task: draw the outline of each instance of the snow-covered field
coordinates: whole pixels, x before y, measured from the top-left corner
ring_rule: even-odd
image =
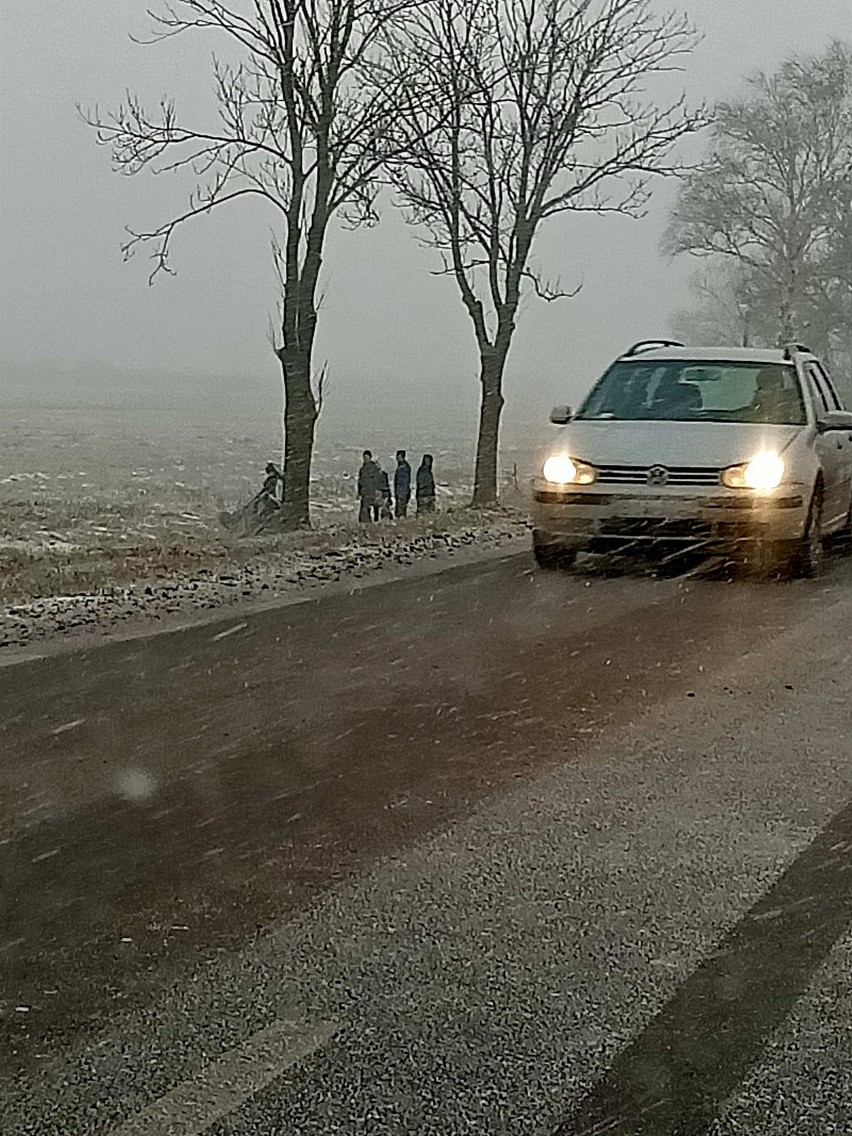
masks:
[[[119,625],[292,593],[296,589],[410,563],[420,558],[453,556],[477,543],[490,546],[525,536],[523,484],[526,463],[515,451],[504,456],[504,490],[512,511],[483,515],[464,508],[470,494],[470,455],[461,444],[440,446],[427,439],[412,439],[410,453],[414,465],[426,446],[434,453],[441,511],[435,517],[363,528],[355,523],[355,482],[362,444],[323,437],[318,449],[313,488],[314,531],[240,541],[219,525],[218,513],[236,509],[258,489],[265,461],[275,457],[274,430],[213,415],[205,418],[164,410],[14,406],[4,409],[0,423],[0,647],[76,632],[113,629]],[[394,445],[384,455],[373,442],[377,457],[390,469]],[[518,464],[517,490],[512,468]]]

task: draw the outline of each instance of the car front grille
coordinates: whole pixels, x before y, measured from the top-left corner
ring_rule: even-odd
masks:
[[[711,523],[693,519],[682,519],[674,520],[643,518],[620,517],[608,519],[600,526],[599,534],[603,537],[616,537],[622,539],[655,540],[692,540],[701,539],[706,540],[711,538],[713,529]]]
[[[647,467],[628,465],[611,465],[604,467],[597,467],[597,482],[605,484],[649,484],[657,487],[672,486],[707,486],[719,484],[719,470],[705,467]],[[665,470],[665,477],[661,480],[651,480],[650,470]]]

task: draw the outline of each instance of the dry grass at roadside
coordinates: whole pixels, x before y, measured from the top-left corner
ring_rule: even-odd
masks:
[[[0,551],[0,603],[59,595],[103,592],[148,579],[175,578],[198,574],[225,560],[227,550],[174,544],[164,546],[154,545],[143,547],[99,548],[33,552],[15,549]]]
[[[90,547],[65,546],[33,548],[0,546],[0,603],[6,604],[48,597],[110,592],[130,586],[167,579],[176,581],[220,576],[252,562],[298,551],[318,559],[343,548],[390,545],[437,533],[458,533],[519,515],[515,509],[476,510],[461,507],[444,513],[392,523],[364,526],[350,521],[292,533],[241,539],[223,533],[221,538],[206,541],[168,533],[144,543],[108,542]]]

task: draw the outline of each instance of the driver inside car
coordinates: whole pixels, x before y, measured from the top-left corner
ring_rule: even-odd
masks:
[[[691,418],[702,409],[703,403],[699,388],[691,383],[680,383],[677,373],[664,372],[659,382],[650,407],[653,416],[665,419]]]
[[[789,421],[792,413],[798,408],[798,398],[795,391],[785,386],[783,372],[779,367],[769,366],[761,368],[756,377],[756,389],[750,408],[754,413],[756,420],[765,422],[782,421]]]

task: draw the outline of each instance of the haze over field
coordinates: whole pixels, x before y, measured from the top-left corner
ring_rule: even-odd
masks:
[[[208,62],[210,51],[228,49],[217,37],[194,36],[148,48],[127,39],[147,28],[143,9],[129,0],[94,0],[85,7],[34,2],[6,7],[3,18],[2,179],[1,186],[3,399],[43,402],[179,405],[262,419],[276,414],[280,392],[277,364],[266,340],[266,323],[276,298],[268,246],[268,224],[275,219],[256,206],[235,205],[180,231],[173,254],[178,276],[149,288],[144,254],[125,266],[118,251],[125,224],[144,226],[163,219],[185,200],[184,187],[169,177],[118,178],[73,109],[76,102],[115,106],[128,86],[148,101],[173,93],[179,108],[202,120],[214,111]],[[378,228],[347,232],[333,226],[326,257],[325,300],[315,358],[329,361],[333,389],[322,415],[320,440],[343,430],[400,429],[412,415],[428,430],[473,434],[478,394],[474,342],[453,281],[434,276],[435,254],[419,246],[387,199]],[[663,185],[645,221],[579,216],[559,220],[545,230],[536,251],[540,265],[565,285],[585,284],[578,298],[550,305],[529,298],[509,358],[507,380],[506,437],[532,430],[553,402],[576,398],[611,356],[633,339],[665,331],[669,315],[681,302],[689,260],[670,266],[657,250],[674,186]],[[736,90],[741,76],[759,67],[772,68],[790,51],[819,51],[831,37],[852,34],[850,0],[820,0],[818,21],[811,6],[790,0],[690,0],[682,5],[706,36],[683,75],[671,78],[693,101],[714,100]]]

